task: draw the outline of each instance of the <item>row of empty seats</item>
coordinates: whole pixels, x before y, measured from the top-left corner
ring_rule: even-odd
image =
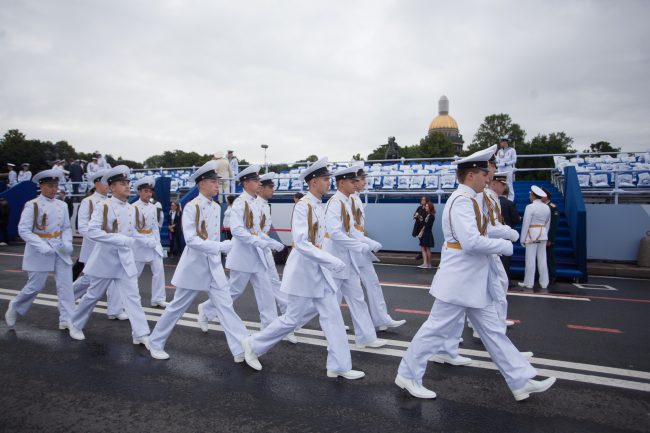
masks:
[[[650,152],[633,154],[621,153],[617,155],[585,156],[570,158],[559,156],[553,156],[555,167],[562,172],[566,166],[575,166],[578,178],[581,188],[612,188],[617,182],[619,187],[634,188],[650,188]]]

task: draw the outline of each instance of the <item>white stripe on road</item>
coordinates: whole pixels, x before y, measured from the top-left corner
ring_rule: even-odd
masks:
[[[595,375],[547,369],[538,369],[538,374],[545,376],[554,376],[562,379],[586,383],[650,392],[650,383],[598,376]],[[650,372],[623,369],[587,364],[540,358],[532,358],[530,363],[540,365],[552,366],[587,372],[600,373],[644,380],[650,380]],[[402,357],[410,342],[386,339],[391,347],[377,348],[358,348],[352,343],[350,349],[354,351],[398,357]],[[309,329],[301,329],[295,332],[299,337],[300,343],[326,347],[327,342],[322,331]],[[48,294],[39,294],[34,303],[47,306],[57,307],[57,296]],[[178,321],[179,325],[198,329],[197,314],[185,313],[182,319]],[[157,322],[164,310],[147,307],[143,307],[148,321]],[[490,361],[474,359],[470,367],[498,370],[495,364]],[[489,358],[489,354],[484,351],[465,349],[459,349],[460,354],[478,357]],[[5,289],[0,289],[0,299],[11,300],[19,291]],[[261,325],[257,322],[244,321],[245,325],[252,330],[259,330]],[[98,302],[99,307],[94,308],[95,313],[106,313],[106,302]],[[222,326],[211,324],[208,328],[218,331],[223,331]],[[348,334],[348,339],[352,342],[355,338]]]

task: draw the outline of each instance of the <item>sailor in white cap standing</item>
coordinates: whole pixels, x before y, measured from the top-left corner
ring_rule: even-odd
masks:
[[[138,244],[134,245],[133,251],[139,278],[146,264],[149,264],[152,272],[151,289],[151,306],[166,307],[165,276],[163,262],[163,252],[160,237],[160,229],[158,217],[158,208],[151,201],[155,184],[155,179],[151,176],[146,176],[134,182],[134,186],[138,193],[139,199],[133,203],[135,210],[136,218],[135,222],[136,226],[136,231],[140,234],[153,239],[155,244],[154,248],[145,247]]]
[[[20,182],[24,181],[28,181],[32,179],[32,174],[30,170],[30,164],[25,162],[21,164],[21,169],[17,177],[17,181]]]
[[[365,254],[354,253],[355,259],[360,272],[361,281],[367,292],[369,311],[374,325],[378,330],[383,331],[389,328],[396,328],[407,322],[404,320],[395,320],[389,315],[381,286],[376,272],[374,268],[373,261],[380,261],[371,251]],[[365,190],[366,186],[366,174],[364,170],[363,161],[357,167],[357,180],[355,183],[355,192],[350,195],[350,202],[352,215],[354,223],[350,230],[352,236],[364,243],[368,244],[373,251],[379,251],[382,247],[380,243],[370,238],[366,235],[365,224],[366,218],[364,205],[359,193]]]
[[[18,226],[18,233],[26,244],[23,258],[22,269],[28,273],[28,281],[21,291],[10,303],[4,319],[11,328],[15,325],[17,314],[25,315],[38,294],[44,288],[49,272],[54,272],[58,298],[59,318],[59,329],[69,328],[71,318],[74,312],[74,300],[72,288],[72,260],[70,256],[73,250],[70,221],[66,204],[56,198],[61,173],[52,169],[39,172],[32,180],[41,188],[41,194],[36,198],[27,202],[24,207]]]
[[[199,293],[206,292],[216,309],[230,349],[236,362],[244,362],[242,342],[249,334],[243,322],[234,310],[228,281],[221,262],[221,254],[230,252],[231,241],[220,241],[220,208],[213,198],[219,191],[216,161],[212,160],[207,162],[190,176],[190,180],[195,182],[199,191],[198,196],[185,205],[182,220],[183,229],[186,245],[171,282],[176,288],[173,300],[166,309],[152,332],[150,342],[150,353],[153,358],[162,360],[170,358],[165,349],[165,344],[177,322]]]
[[[239,171],[239,163],[238,159],[234,154],[234,150],[227,150],[227,157],[229,164],[231,168],[231,173],[233,178],[237,178]],[[230,181],[230,190],[229,190],[231,194],[235,194],[236,190],[235,187],[237,186],[234,179]]]
[[[507,173],[507,184],[509,188],[508,197],[509,200],[514,201],[514,189],[513,185],[515,166],[517,159],[517,151],[512,147],[510,147],[511,139],[507,135],[500,138],[499,147],[496,156],[496,163],[499,171]]]
[[[17,178],[17,174],[15,170],[15,164],[11,163],[7,163],[8,173],[8,187],[10,187],[14,186],[18,183]]]
[[[322,249],[325,233],[325,217],[321,198],[329,190],[330,174],[327,168],[327,158],[322,158],[310,166],[300,174],[300,179],[307,183],[309,192],[297,202],[293,210],[291,231],[294,242],[294,246],[288,258],[283,275],[281,291],[289,296],[286,312],[261,331],[244,340],[245,358],[248,365],[257,370],[263,369],[257,357],[264,354],[296,328],[304,323],[305,318],[318,313],[321,326],[327,340],[327,377],[343,377],[347,379],[359,379],[366,375],[361,371],[353,370],[349,346],[338,298],[338,289],[331,272],[339,272],[346,266],[340,259]]]
[[[102,183],[102,178],[109,170],[98,170],[87,176],[92,191],[92,194],[82,200],[79,206],[77,216],[77,229],[83,238],[78,260],[82,264],[81,271],[84,268],[96,243],[87,236],[89,223],[91,219],[94,209],[98,207],[100,203],[108,198],[107,195],[109,191],[108,184]],[[107,292],[107,315],[110,320],[127,320],[128,318],[123,309],[121,297],[118,289],[113,285],[109,285]],[[86,292],[91,282],[91,277],[84,273],[75,280],[73,284],[74,295],[75,299],[81,298]]]
[[[137,242],[151,248],[155,248],[155,242],[152,238],[139,234],[135,227],[135,207],[128,203],[130,192],[130,169],[124,165],[120,165],[107,171],[102,177],[101,182],[109,186],[112,197],[99,203],[93,211],[86,236],[96,242],[83,271],[91,278],[90,286],[80,301],[72,320],[70,336],[77,340],[86,339],[82,331],[90,317],[96,304],[106,291],[110,285],[115,285],[120,293],[125,310],[132,329],[133,344],[143,344],[148,347],[149,327],[141,303],[138,285],[136,266],[133,253],[133,248]]]
[[[98,158],[96,155],[92,157],[92,161],[88,163],[87,168],[87,174],[90,175],[95,172],[100,170],[100,168],[98,164]]]
[[[517,284],[522,287],[533,289],[536,269],[539,274],[539,283],[542,289],[547,289],[549,282],[549,278],[546,257],[546,246],[551,217],[550,208],[541,199],[548,195],[540,188],[533,185],[530,192],[530,198],[531,204],[527,205],[524,214],[520,239],[521,244],[525,247],[525,272],[524,281]]]
[[[227,255],[226,268],[230,269],[230,276],[229,281],[233,300],[238,299],[243,293],[249,281],[253,288],[258,307],[262,329],[277,318],[277,308],[271,282],[269,278],[269,268],[275,266],[274,262],[269,260],[264,250],[269,248],[279,251],[284,250],[284,245],[272,239],[262,231],[260,222],[262,215],[256,199],[261,186],[258,173],[260,169],[260,165],[251,165],[238,174],[238,180],[244,190],[232,204],[230,218],[230,229],[233,237],[231,250]],[[214,305],[210,306],[212,300],[208,300],[199,305],[199,324],[203,332],[207,331],[207,319],[213,318],[215,314]]]
[[[464,315],[468,315],[494,362],[505,379],[516,400],[527,399],[531,393],[546,391],[554,382],[556,378],[549,378],[543,381],[532,380],[537,372],[506,336],[503,324],[499,317],[488,289],[489,262],[491,254],[512,255],[513,249],[512,242],[502,239],[487,238],[487,222],[475,197],[484,190],[488,180],[488,160],[491,155],[482,150],[456,162],[459,186],[449,198],[443,212],[442,224],[445,243],[442,250],[441,263],[432,283],[431,294],[436,297],[429,317],[416,334],[401,362],[395,381],[396,385],[418,398],[435,398],[437,394],[423,386],[422,380],[430,357],[439,352]]]
[[[376,242],[370,243],[363,242],[353,235],[352,230],[354,231],[350,195],[355,192],[355,184],[358,170],[355,166],[340,169],[332,174],[336,181],[337,191],[329,200],[327,204],[325,214],[326,234],[323,249],[343,261],[347,266],[339,272],[334,272],[333,276],[347,303],[353,321],[356,345],[361,348],[366,347],[378,348],[383,346],[388,342],[377,338],[376,331],[365,300],[360,278],[360,271],[357,261],[360,256],[364,256],[381,248],[381,244]]]

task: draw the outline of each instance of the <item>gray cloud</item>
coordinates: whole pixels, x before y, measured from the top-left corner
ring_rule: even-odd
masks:
[[[394,134],[401,145],[414,144],[426,134],[429,122],[437,113],[437,99],[444,93],[451,99],[451,111],[468,143],[486,114],[506,112],[532,136],[562,130],[575,138],[577,149],[602,139],[629,150],[648,150],[649,116],[650,29],[645,22],[650,8],[647,2],[563,1],[525,2],[456,2],[445,4],[423,1],[312,2],[118,1],[0,1],[0,129],[19,128],[32,137],[51,140],[68,139],[78,150],[99,150],[137,160],[174,148],[205,153],[232,147],[249,160],[262,160],[261,143],[269,144],[270,160],[293,160],[313,153],[343,160],[360,151],[363,156]]]

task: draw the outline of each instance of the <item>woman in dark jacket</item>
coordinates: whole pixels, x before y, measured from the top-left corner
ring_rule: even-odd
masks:
[[[428,197],[422,195],[420,202],[420,206],[416,210],[413,216],[414,222],[412,233],[412,237],[417,237],[420,232],[425,218],[428,212],[425,209],[425,204],[429,202]]]
[[[417,267],[424,268],[431,268],[431,253],[430,249],[434,246],[434,240],[432,231],[435,218],[435,208],[432,202],[427,202],[424,207],[426,214],[423,220],[421,229],[418,235],[420,245],[423,258],[423,264]]]
[[[181,239],[182,235],[182,214],[180,206],[177,202],[172,202],[169,214],[169,231],[170,245],[169,256],[180,256],[182,252],[182,243]]]

